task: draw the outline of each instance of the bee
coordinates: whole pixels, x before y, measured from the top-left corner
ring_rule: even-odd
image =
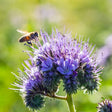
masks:
[[[32,40],[36,40],[38,37],[38,32],[27,32],[19,30],[17,30],[18,32],[24,34],[22,37],[20,37],[18,41],[21,43],[22,42],[27,42],[27,43],[32,45],[31,39]]]

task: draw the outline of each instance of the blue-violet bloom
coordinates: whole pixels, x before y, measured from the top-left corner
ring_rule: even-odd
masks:
[[[98,112],[112,112],[112,101],[105,99],[103,102],[99,103],[98,107],[96,108],[98,108]]]

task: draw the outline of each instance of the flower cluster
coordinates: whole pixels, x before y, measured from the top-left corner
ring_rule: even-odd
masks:
[[[44,82],[48,90],[50,87],[50,91],[55,93],[58,88],[58,86],[61,78],[61,80],[63,80],[64,85],[64,89],[68,94],[76,93],[78,89],[83,88],[89,92],[93,92],[93,90],[97,90],[98,88],[99,80],[99,76],[101,69],[102,68],[98,68],[95,55],[93,53],[94,47],[90,46],[89,46],[88,42],[84,42],[82,41],[78,42],[75,38],[75,40],[72,39],[70,34],[61,34],[61,33],[57,31],[55,34],[53,33],[50,38],[46,33],[41,32],[41,36],[43,41],[43,43],[41,46],[38,42],[39,48],[40,49],[34,49],[34,61],[36,61],[37,65],[37,66],[42,74],[43,74]],[[55,88],[55,90],[52,89]]]
[[[102,101],[104,102],[99,103],[99,106],[96,108],[98,108],[98,112],[112,112],[112,101],[110,101],[106,99],[107,100]]]
[[[40,109],[43,106],[44,102],[44,98],[43,94],[47,93],[46,92],[46,89],[44,88],[42,84],[42,79],[43,81],[41,73],[39,72],[37,68],[34,64],[33,62],[30,66],[30,63],[27,61],[24,62],[26,63],[28,67],[27,67],[24,65],[23,65],[25,70],[24,71],[23,73],[20,69],[19,72],[21,76],[22,77],[18,77],[18,76],[14,74],[17,78],[18,80],[17,82],[19,83],[14,83],[14,86],[19,87],[15,90],[19,90],[22,96],[27,107],[34,109],[32,110],[36,109]],[[27,68],[29,67],[30,69]]]
[[[30,64],[27,60],[26,63],[27,67],[24,65],[25,70],[19,74],[23,73],[24,75],[19,78],[21,83],[15,85],[19,87],[20,92],[22,92],[25,99],[25,102],[27,106],[32,108],[34,109],[38,109],[42,107],[44,102],[44,96],[54,96],[57,91],[59,87],[60,81],[61,79],[63,82],[64,90],[67,94],[71,94],[76,93],[78,89],[82,89],[87,91],[88,92],[93,92],[93,91],[98,89],[99,81],[99,75],[101,72],[101,68],[99,68],[97,63],[96,58],[93,52],[95,47],[89,46],[88,42],[81,41],[77,41],[77,40],[72,38],[70,34],[63,34],[57,31],[54,34],[54,30],[51,36],[44,32],[40,31],[40,35],[42,40],[42,42],[38,41],[34,45],[38,47],[32,47],[33,53],[32,51],[33,56],[29,55],[31,63]]]

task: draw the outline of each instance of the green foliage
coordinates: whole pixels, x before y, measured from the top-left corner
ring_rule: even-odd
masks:
[[[27,55],[23,51],[27,50],[28,48],[22,44],[18,43],[18,39],[21,35],[15,30],[19,29],[27,31],[38,31],[42,29],[46,30],[50,35],[52,28],[56,27],[62,31],[63,31],[65,25],[65,29],[72,31],[73,36],[76,33],[83,35],[87,38],[89,37],[91,43],[95,44],[98,48],[104,45],[104,41],[112,32],[112,12],[111,7],[112,3],[111,0],[92,0],[94,1],[88,0],[83,1],[81,0],[60,0],[62,1],[56,0],[19,0],[0,0],[0,112],[30,112],[24,105],[21,98],[20,98],[18,93],[13,93],[15,92],[9,89],[13,86],[9,85],[15,81],[15,77],[10,73],[14,71],[17,75],[17,68],[22,68],[21,64],[23,60],[27,59]],[[107,64],[105,68],[104,72],[101,77],[102,79],[101,85],[98,92],[94,93],[93,95],[83,94],[82,92],[78,92],[74,97],[74,101],[76,108],[77,112],[96,112],[97,103],[101,101],[101,97],[104,97],[112,99],[112,91],[111,93],[112,87],[112,59]],[[66,102],[52,99],[46,104],[46,107],[39,111],[43,112],[47,111],[52,112],[67,112]],[[60,92],[57,94],[62,94],[62,91]]]

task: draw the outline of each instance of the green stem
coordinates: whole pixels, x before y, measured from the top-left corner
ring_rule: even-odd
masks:
[[[55,95],[50,95],[39,92],[38,91],[39,94],[49,97],[58,99],[62,100],[66,100],[66,97],[64,96],[60,96],[53,94]]]
[[[71,94],[67,94],[66,98],[65,96],[60,96],[53,94],[55,95],[50,95],[42,93],[39,93],[45,96],[58,99],[62,100],[66,100],[68,104],[69,110],[69,112],[76,112],[75,107],[73,102],[72,95]]]
[[[66,100],[66,97],[62,96],[53,95],[55,96],[53,96],[45,95],[52,98],[54,98],[62,100]]]
[[[67,94],[67,101],[69,109],[70,112],[76,112],[75,107],[73,102],[72,95],[71,94]]]

